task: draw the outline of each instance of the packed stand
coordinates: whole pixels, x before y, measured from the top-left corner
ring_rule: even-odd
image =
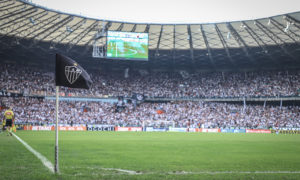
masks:
[[[300,71],[287,72],[272,71],[268,72],[227,73],[216,72],[210,73],[200,73],[190,74],[184,77],[178,73],[158,73],[154,72],[147,75],[143,75],[136,72],[131,72],[128,78],[124,78],[124,73],[109,72],[111,73],[90,72],[93,83],[91,90],[70,89],[61,87],[61,95],[66,96],[77,96],[84,97],[88,96],[95,97],[100,97],[119,96],[130,97],[134,93],[139,93],[149,97],[167,97],[171,98],[186,97],[257,97],[266,96],[270,97],[287,96],[299,96],[300,92]],[[55,95],[54,73],[38,68],[18,66],[19,65],[10,65],[4,64],[0,69],[0,91],[20,92],[26,95]]]
[[[88,102],[61,101],[59,105],[60,109],[59,116],[61,124],[79,124],[83,125],[88,124],[101,124],[121,126],[147,126],[168,127],[173,125],[179,127],[232,128],[273,128],[277,127],[296,128],[300,128],[300,106],[275,106],[247,105],[246,108],[241,104],[216,103],[210,102],[189,102],[167,103],[145,103],[135,106],[131,103],[124,103],[124,109],[117,111],[117,104],[98,102]],[[1,102],[7,106],[12,106],[16,116],[16,124],[22,124],[48,125],[55,123],[55,101],[35,98],[0,98]]]

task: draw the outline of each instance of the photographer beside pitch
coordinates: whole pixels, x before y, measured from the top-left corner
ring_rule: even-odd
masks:
[[[12,107],[9,108],[9,109],[4,112],[4,115],[3,122],[5,121],[5,126],[4,126],[4,123],[3,125],[5,128],[6,126],[6,129],[8,133],[7,135],[11,135],[12,137],[12,129],[15,118],[14,113],[12,110]]]

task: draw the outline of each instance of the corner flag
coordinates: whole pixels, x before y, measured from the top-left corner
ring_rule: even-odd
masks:
[[[56,95],[56,123],[55,130],[56,134],[55,139],[55,165],[54,167],[55,173],[59,173],[58,152],[59,152],[58,145],[58,134],[59,128],[58,130],[59,112],[58,114],[59,108],[59,86],[61,86],[73,88],[78,88],[89,89],[92,83],[90,77],[86,71],[79,65],[73,60],[71,58],[58,54],[56,54],[56,67],[55,71]]]
[[[80,65],[70,58],[59,54],[56,54],[56,86],[63,86],[73,88],[80,88],[89,89],[92,83],[92,82],[89,75]]]

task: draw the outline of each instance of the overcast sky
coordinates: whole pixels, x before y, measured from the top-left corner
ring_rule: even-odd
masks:
[[[124,21],[128,22],[145,23],[207,23],[244,20],[267,17],[292,12],[300,11],[300,0],[145,0],[66,0],[32,0],[32,2],[49,8],[65,12],[101,19]]]

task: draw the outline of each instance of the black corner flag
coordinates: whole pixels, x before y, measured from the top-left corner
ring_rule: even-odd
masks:
[[[55,139],[55,162],[54,171],[55,173],[59,173],[58,152],[59,152],[58,147],[58,132],[59,112],[58,114],[59,108],[59,86],[63,86],[73,88],[80,88],[89,89],[92,83],[90,77],[86,71],[79,65],[73,60],[71,58],[58,54],[56,54],[56,70],[55,68],[56,73],[55,77],[56,87],[56,123],[55,130],[56,134]]]
[[[89,75],[80,65],[70,58],[59,54],[56,54],[56,76],[55,83],[56,81],[56,86],[63,86],[73,88],[80,88],[89,89],[92,83],[92,82]]]

